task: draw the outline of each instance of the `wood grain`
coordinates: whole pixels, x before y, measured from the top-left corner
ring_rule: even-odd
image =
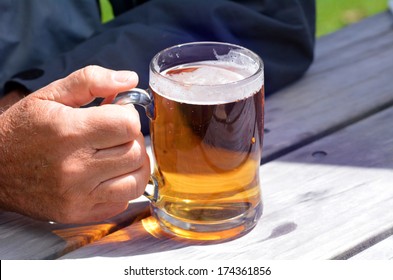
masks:
[[[148,215],[148,204],[145,202],[132,203],[125,212],[111,219],[99,223],[79,225],[64,225],[34,220],[16,213],[0,211],[0,259],[20,259],[24,260],[31,259],[54,259],[59,257],[66,253],[76,249],[89,243],[95,241],[120,228],[130,224],[134,221],[142,219]]]
[[[265,134],[263,153],[263,162],[269,161],[357,121],[393,104],[392,74],[393,70],[393,18],[390,13],[386,12],[322,38],[317,41],[315,61],[304,77],[297,83],[267,98],[265,116],[266,121],[265,127],[269,132]]]
[[[377,243],[371,247],[366,249],[358,254],[351,258],[351,260],[393,260],[393,236],[391,236]]]

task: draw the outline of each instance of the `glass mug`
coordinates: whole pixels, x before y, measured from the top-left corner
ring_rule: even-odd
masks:
[[[263,138],[264,112],[264,76],[263,63],[258,55],[240,46],[225,43],[211,42],[196,42],[171,47],[159,52],[151,61],[149,71],[149,90],[135,89],[120,93],[113,102],[117,104],[138,104],[144,106],[150,121],[150,132],[155,168],[150,180],[154,187],[154,195],[145,194],[151,201],[151,212],[164,231],[181,237],[196,240],[221,240],[230,239],[243,235],[253,228],[262,214],[262,205],[259,172]]]

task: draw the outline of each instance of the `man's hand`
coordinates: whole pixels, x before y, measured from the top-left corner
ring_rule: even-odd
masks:
[[[109,104],[97,107],[83,108],[79,107],[90,102],[96,97],[111,98],[119,92],[135,87],[138,81],[137,75],[129,71],[112,71],[96,66],[89,66],[73,73],[64,79],[56,81],[24,98],[0,115],[0,208],[21,213],[35,218],[65,223],[78,223],[99,221],[113,216],[125,210],[129,201],[142,195],[149,178],[150,166],[144,143],[144,139],[140,131],[140,123],[138,113],[132,105],[122,106]]]

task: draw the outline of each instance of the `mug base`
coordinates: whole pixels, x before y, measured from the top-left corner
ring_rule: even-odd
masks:
[[[212,222],[180,220],[168,214],[161,209],[152,206],[152,215],[155,217],[163,231],[171,235],[191,240],[208,241],[224,241],[237,238],[246,234],[254,228],[262,214],[263,207],[261,202],[257,206],[239,216],[226,220]]]

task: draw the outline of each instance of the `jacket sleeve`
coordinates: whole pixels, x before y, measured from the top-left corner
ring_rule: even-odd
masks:
[[[123,13],[108,23],[101,26],[95,34],[71,50],[58,57],[50,59],[39,67],[39,74],[29,79],[24,79],[23,75],[16,75],[5,86],[15,83],[21,84],[29,90],[34,91],[54,80],[61,78],[84,66],[94,64],[113,69],[129,69],[137,72],[140,78],[139,87],[146,88],[148,84],[148,68],[150,60],[156,53],[165,48],[177,44],[195,41],[224,41],[244,46],[259,54],[264,62],[265,74],[265,91],[268,95],[301,77],[312,62],[313,56],[315,25],[315,0],[238,0],[234,1],[224,0],[189,0],[185,1],[171,0],[151,0]]]

